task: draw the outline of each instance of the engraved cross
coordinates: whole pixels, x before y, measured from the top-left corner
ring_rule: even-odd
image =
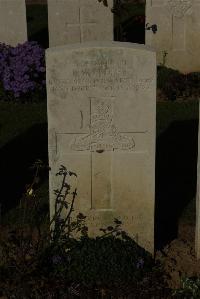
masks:
[[[167,4],[171,12],[172,16],[172,46],[173,50],[183,50],[183,52],[186,48],[186,35],[185,37],[186,29],[185,14],[187,13],[192,6],[192,0],[167,0]]]
[[[79,31],[79,42],[81,43],[87,40],[84,37],[84,27],[88,26],[92,26],[97,24],[97,22],[85,22],[82,20],[81,11],[82,10],[81,3],[79,3],[78,18],[78,23],[74,24],[75,23],[66,23],[67,27],[70,29],[70,27],[76,27]]]
[[[127,154],[133,152],[135,147],[135,142],[132,134],[143,133],[147,132],[119,132],[114,122],[114,105],[115,97],[94,98],[94,97],[89,100],[90,106],[90,120],[89,133],[69,133],[73,136],[69,145],[70,152],[76,152],[82,155],[88,155],[88,151],[90,154],[90,162],[91,184],[91,209],[106,210],[112,210],[113,208],[113,174],[113,160],[115,156],[114,152],[117,151],[123,154]],[[84,117],[82,113],[81,118],[80,127],[83,127]],[[63,134],[67,136],[67,133]]]

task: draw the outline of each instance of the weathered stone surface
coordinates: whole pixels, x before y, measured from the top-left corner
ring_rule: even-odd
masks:
[[[198,141],[198,155],[197,172],[197,185],[196,202],[196,227],[195,242],[195,246],[197,258],[200,259],[200,128],[199,126]],[[200,114],[200,105],[199,107],[199,116]]]
[[[163,63],[164,52],[168,53],[166,57],[166,66],[179,70],[185,73],[196,71],[200,71],[200,57],[199,53],[200,43],[199,33],[200,27],[200,0],[146,0],[146,23],[158,25],[158,30],[155,34],[150,30],[146,30],[146,44],[155,48],[157,52],[157,63]]]
[[[155,174],[155,134],[156,112],[156,61],[155,52],[143,45],[113,42],[102,43],[98,42],[52,48],[48,49],[46,53],[47,77],[48,109],[49,161],[51,169],[50,176],[50,198],[51,214],[54,214],[54,196],[52,190],[57,189],[60,183],[55,175],[61,164],[78,174],[77,184],[78,195],[74,211],[79,211],[86,215],[89,228],[89,234],[93,236],[100,233],[98,228],[112,225],[115,217],[122,220],[123,224],[122,228],[126,230],[131,236],[136,238],[139,244],[151,252],[154,250],[154,196]]]
[[[26,15],[26,11],[25,0],[0,0],[0,42],[15,46],[19,43],[23,43],[23,42],[27,41],[27,32]]]
[[[48,0],[48,13],[49,35],[49,45],[54,46],[63,45],[82,42],[103,40],[113,41],[113,15],[110,10],[113,0],[108,0],[109,8],[102,5],[96,0]]]

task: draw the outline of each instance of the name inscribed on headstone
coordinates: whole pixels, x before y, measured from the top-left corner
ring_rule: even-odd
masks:
[[[121,90],[133,89],[136,91],[140,89],[148,89],[152,82],[153,78],[145,76],[139,79],[137,75],[133,76],[132,71],[128,65],[127,61],[124,59],[120,60],[116,63],[111,58],[110,60],[104,59],[95,59],[97,60],[79,62],[76,64],[70,65],[66,62],[70,70],[73,70],[68,77],[64,79],[59,79],[55,72],[55,68],[51,68],[51,80],[49,80],[49,84],[52,92],[56,95],[62,98],[64,94],[75,91],[87,91],[93,88],[99,88],[112,91]]]

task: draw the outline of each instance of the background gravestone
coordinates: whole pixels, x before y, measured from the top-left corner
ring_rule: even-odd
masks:
[[[112,0],[108,0],[109,8],[104,6],[96,0],[48,0],[48,13],[49,35],[49,43],[50,47],[54,46],[63,45],[71,43],[76,43],[90,41],[106,40],[113,41],[113,15],[110,10],[112,6]]]
[[[60,183],[55,175],[61,165],[65,166],[70,170],[76,172],[78,176],[77,184],[78,194],[75,209],[88,216],[87,221],[90,235],[98,234],[100,227],[113,224],[114,217],[121,219],[124,223],[123,227],[132,237],[136,237],[139,244],[153,253],[154,247],[154,196],[155,174],[155,134],[156,112],[156,61],[155,52],[142,45],[115,42],[99,43],[88,43],[48,49],[46,53],[47,79],[48,111],[49,157],[49,163],[51,168],[50,177],[50,198],[51,216],[54,212],[54,199],[53,190],[58,189]]]
[[[199,124],[198,141],[198,155],[197,172],[197,186],[196,203],[196,231],[195,242],[195,246],[197,257],[199,260],[200,258],[200,122]],[[199,116],[200,114],[200,105],[199,107]],[[200,117],[199,118],[200,120]]]
[[[8,44],[12,46],[16,46],[19,43],[23,43],[28,40],[27,39],[27,32],[26,15],[26,11],[25,0],[0,0],[0,42]]]
[[[146,44],[154,47],[157,51],[157,59],[158,63],[163,63],[163,56],[165,51],[168,53],[166,59],[166,66],[186,72],[200,71],[200,58],[199,54],[200,42],[199,34],[200,28],[200,0],[146,0],[146,23],[158,25],[158,30],[155,34],[150,30],[146,30]]]

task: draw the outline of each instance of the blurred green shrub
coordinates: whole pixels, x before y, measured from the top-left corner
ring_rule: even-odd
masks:
[[[173,101],[180,97],[184,98],[194,96],[199,96],[200,94],[200,73],[195,72],[187,74],[183,74],[176,70],[162,66],[158,66],[157,73],[157,86],[165,95],[169,100]]]
[[[181,288],[177,290],[175,290],[173,294],[176,298],[187,299],[199,299],[200,297],[200,278],[196,277],[192,277],[190,278],[186,277],[181,280]]]

